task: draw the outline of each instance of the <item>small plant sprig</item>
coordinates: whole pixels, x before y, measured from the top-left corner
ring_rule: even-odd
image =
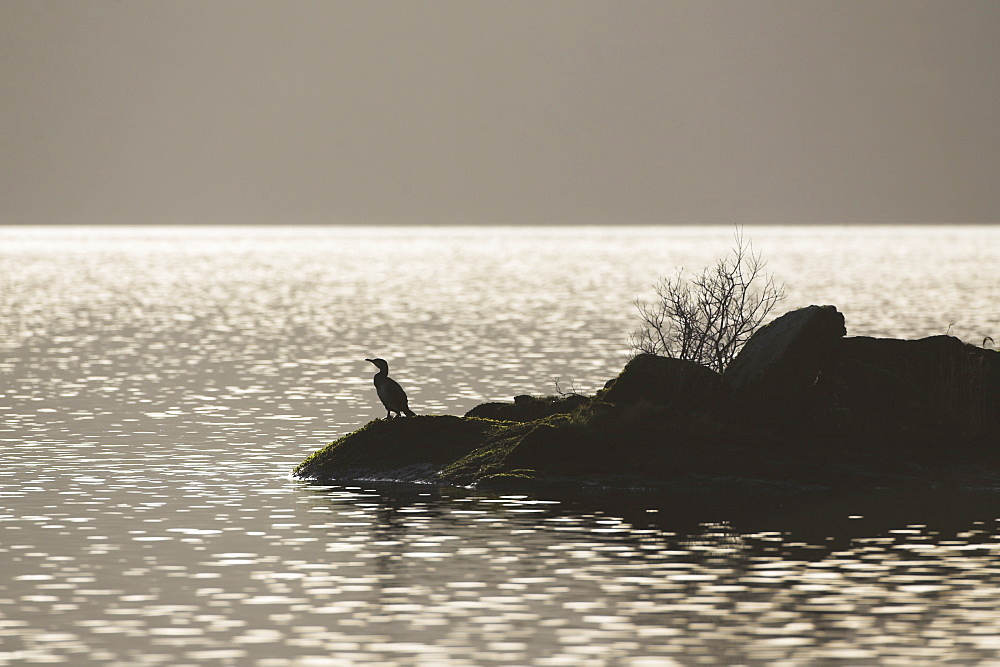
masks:
[[[584,396],[576,391],[575,381],[570,381],[569,387],[570,391],[563,391],[560,385],[561,379],[560,377],[553,377],[551,380],[555,387],[557,394],[562,397],[571,396]]]

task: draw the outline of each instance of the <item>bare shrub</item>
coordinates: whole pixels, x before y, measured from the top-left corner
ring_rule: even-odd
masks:
[[[734,246],[726,257],[689,279],[685,278],[682,268],[672,278],[660,278],[655,287],[657,298],[651,305],[638,298],[635,303],[643,326],[630,336],[630,344],[636,354],[647,353],[693,361],[709,367],[721,373],[784,296],[784,286],[774,282],[773,275],[764,272],[766,263],[743,236],[742,230],[737,230]]]

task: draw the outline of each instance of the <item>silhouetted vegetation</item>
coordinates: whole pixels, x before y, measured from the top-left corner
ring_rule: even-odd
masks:
[[[635,352],[693,361],[721,373],[785,295],[783,286],[775,283],[772,275],[764,272],[766,263],[738,229],[735,238],[735,245],[728,255],[690,279],[686,278],[681,268],[672,278],[661,278],[655,286],[657,300],[651,304],[635,300],[643,326],[631,335],[630,342]]]

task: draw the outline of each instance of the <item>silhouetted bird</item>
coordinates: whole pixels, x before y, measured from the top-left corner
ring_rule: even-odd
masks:
[[[371,359],[364,359],[379,368],[379,372],[374,377],[374,384],[379,398],[387,411],[387,419],[391,418],[392,414],[412,416],[416,416],[414,412],[408,408],[408,400],[406,394],[400,385],[388,376],[388,363],[381,358]]]

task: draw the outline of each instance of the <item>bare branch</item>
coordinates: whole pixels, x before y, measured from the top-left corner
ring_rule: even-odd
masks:
[[[654,287],[658,300],[651,304],[636,300],[642,327],[630,336],[630,344],[637,353],[649,353],[695,361],[722,372],[773,309],[784,297],[784,287],[774,282],[773,276],[765,273],[766,263],[738,227],[735,236],[735,244],[728,255],[688,280],[680,269],[672,278],[661,278]]]

